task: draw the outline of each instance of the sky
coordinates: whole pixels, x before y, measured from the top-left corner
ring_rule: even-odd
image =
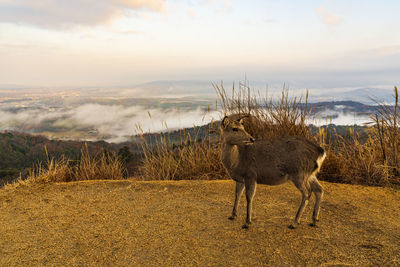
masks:
[[[302,87],[346,87],[384,85],[392,86],[400,84],[400,21],[398,16],[400,9],[400,0],[305,0],[301,1],[287,0],[67,0],[0,0],[0,85],[53,86],[126,86],[158,80],[182,80],[231,81],[246,77],[251,81],[270,83],[287,83]]]

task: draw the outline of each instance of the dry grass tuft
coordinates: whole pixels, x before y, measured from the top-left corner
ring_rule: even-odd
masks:
[[[111,153],[101,153],[94,156],[90,156],[87,145],[81,152],[81,157],[77,160],[73,160],[63,157],[57,160],[53,158],[49,158],[45,164],[41,163],[38,164],[31,169],[27,178],[25,179],[20,178],[13,183],[6,185],[5,188],[15,187],[21,185],[27,185],[35,183],[67,182],[73,181],[92,180],[114,180],[123,179],[125,169],[123,164],[119,157]]]
[[[361,142],[358,134],[351,128],[349,130],[348,139],[336,134],[336,140],[328,146],[329,151],[328,156],[322,168],[320,176],[330,181],[354,184],[377,185],[381,186],[396,185],[400,185],[400,161],[399,157],[400,145],[400,135],[399,122],[400,118],[398,110],[399,102],[398,88],[394,87],[394,106],[380,104],[377,113],[371,115],[371,122],[366,142]]]
[[[161,180],[204,179],[220,179],[226,177],[224,169],[220,160],[220,152],[219,145],[214,142],[210,136],[206,139],[200,140],[197,137],[199,130],[198,128],[194,137],[184,130],[180,130],[180,139],[177,145],[172,143],[168,133],[160,134],[159,139],[153,141],[146,139],[142,136],[142,141],[141,146],[144,157],[142,163],[139,168],[139,176],[144,180]],[[213,127],[211,123],[209,131]]]
[[[326,180],[334,182],[339,182],[353,184],[376,185],[390,185],[388,169],[381,161],[380,155],[376,150],[376,144],[370,136],[364,144],[359,141],[358,134],[351,129],[349,129],[350,135],[350,139],[345,139],[337,134],[336,138],[340,140],[328,146],[328,155],[324,163],[319,176]]]
[[[91,157],[86,146],[86,148],[81,151],[81,157],[74,168],[74,173],[73,180],[111,180],[115,180],[122,179],[126,170],[123,163],[120,158],[116,155],[112,153],[108,152],[104,152],[97,155],[93,157]]]
[[[260,93],[253,93],[248,84],[239,83],[239,89],[237,90],[233,87],[231,95],[229,96],[223,85],[213,84],[219,98],[222,110],[225,115],[236,116],[241,117],[251,115],[244,121],[246,130],[254,137],[258,139],[297,135],[298,136],[303,136],[311,140],[315,139],[306,123],[307,116],[309,112],[307,107],[308,99],[308,92],[306,92],[306,96],[302,104],[302,98],[290,97],[287,89],[283,88],[280,99],[275,101],[267,95],[262,98]]]

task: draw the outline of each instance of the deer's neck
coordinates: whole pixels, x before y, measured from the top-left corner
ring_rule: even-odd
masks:
[[[237,165],[239,160],[239,150],[237,145],[231,145],[224,142],[223,142],[221,146],[221,153],[222,151],[221,158],[222,162],[227,169],[231,169]]]

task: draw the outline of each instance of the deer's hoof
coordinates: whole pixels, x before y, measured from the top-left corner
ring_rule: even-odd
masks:
[[[242,229],[248,229],[249,227],[249,225],[245,224],[242,226]]]
[[[231,216],[227,218],[230,220],[235,220],[236,216]]]
[[[317,219],[313,218],[313,222],[309,224],[309,226],[314,227],[318,226],[317,225],[317,222],[319,222],[319,219]]]
[[[290,229],[295,229],[296,227],[292,224],[287,227]]]

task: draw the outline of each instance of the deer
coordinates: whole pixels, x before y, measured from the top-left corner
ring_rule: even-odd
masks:
[[[268,139],[256,140],[244,129],[243,118],[232,116],[225,116],[221,122],[220,128],[221,148],[221,161],[229,175],[236,183],[235,197],[232,214],[228,219],[233,220],[237,217],[239,199],[246,189],[247,210],[246,223],[241,227],[246,230],[252,222],[252,206],[257,184],[275,186],[291,181],[301,193],[302,197],[301,202],[293,222],[288,228],[294,229],[299,225],[301,217],[313,192],[316,197],[311,226],[315,226],[319,220],[319,211],[321,202],[323,195],[323,189],[316,176],[319,171],[326,156],[326,153],[323,148],[301,136],[294,136],[280,137]]]

